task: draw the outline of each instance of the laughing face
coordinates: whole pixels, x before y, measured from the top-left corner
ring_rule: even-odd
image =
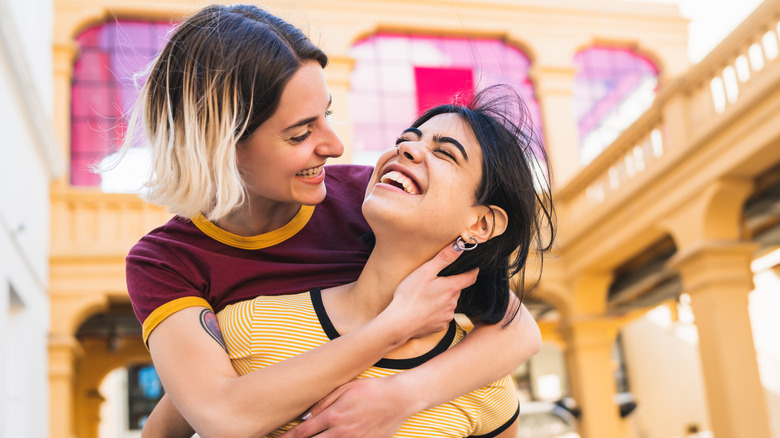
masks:
[[[364,215],[379,239],[383,229],[390,229],[393,234],[400,232],[443,245],[457,237],[472,222],[477,200],[475,196],[482,175],[482,154],[480,146],[469,125],[456,114],[441,114],[432,118],[416,128],[407,128],[398,140],[395,148],[387,151],[380,157],[369,185],[363,207]]]
[[[345,148],[332,129],[327,118],[330,99],[322,69],[318,63],[311,61],[302,65],[289,81],[282,93],[278,109],[269,119],[259,126],[247,141],[239,145],[237,152],[238,164],[247,186],[251,204],[265,208],[272,207],[274,203],[314,205],[320,203],[326,197],[324,165],[328,157],[339,157]]]

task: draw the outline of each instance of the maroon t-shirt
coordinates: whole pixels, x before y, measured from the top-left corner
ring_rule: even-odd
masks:
[[[356,281],[372,249],[361,237],[371,230],[360,212],[365,191],[372,169],[364,166],[337,165],[326,167],[327,196],[324,201],[315,207],[304,206],[292,221],[280,229],[258,236],[246,237],[236,236],[218,228],[201,216],[192,220],[176,217],[143,237],[131,250],[126,259],[126,275],[128,290],[136,316],[143,325],[144,341],[158,323],[182,308],[208,305],[217,313],[229,304],[264,295],[279,295],[306,291],[316,287],[325,288]]]

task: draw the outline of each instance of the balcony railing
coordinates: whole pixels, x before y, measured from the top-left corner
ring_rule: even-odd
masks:
[[[564,216],[570,216],[565,212],[577,212],[578,218],[590,214],[607,214],[608,207],[630,198],[643,184],[667,170],[672,163],[694,150],[701,143],[727,125],[727,121],[743,110],[746,104],[758,97],[780,73],[780,0],[771,0],[763,4],[703,60],[680,78],[662,86],[653,105],[594,160],[556,192],[556,201]],[[580,221],[568,224],[570,236],[585,231],[586,223]]]
[[[153,228],[164,223],[170,215],[161,208],[144,202],[135,195],[104,193],[94,190],[77,190],[56,188],[52,190],[51,200],[52,216],[51,257],[87,257],[124,256],[134,243]]]

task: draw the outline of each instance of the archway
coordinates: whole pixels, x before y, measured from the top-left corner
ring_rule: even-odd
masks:
[[[110,302],[107,310],[91,315],[81,324],[76,333],[76,338],[79,342],[83,352],[76,362],[75,373],[74,411],[77,437],[97,438],[101,418],[100,411],[107,395],[101,392],[101,385],[108,374],[118,368],[136,369],[136,380],[139,369],[151,364],[151,358],[141,339],[141,327],[136,319],[127,301]],[[128,424],[132,418],[143,420],[143,412],[137,412],[131,416],[128,408]],[[110,394],[112,398],[120,397],[133,401],[125,394]],[[147,406],[150,412],[159,397]],[[125,429],[133,431],[133,426],[138,426],[137,422]]]

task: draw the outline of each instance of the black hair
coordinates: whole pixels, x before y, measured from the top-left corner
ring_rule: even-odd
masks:
[[[485,323],[498,323],[508,312],[513,318],[519,309],[519,305],[509,312],[509,278],[515,275],[520,275],[519,297],[522,302],[525,286],[525,265],[532,251],[537,252],[541,263],[542,254],[551,249],[555,233],[555,215],[552,202],[546,153],[534,133],[528,111],[522,99],[513,88],[506,85],[494,85],[479,92],[466,104],[452,104],[433,107],[420,116],[411,126],[418,127],[433,117],[443,114],[456,114],[469,125],[482,149],[482,178],[475,194],[478,204],[499,206],[507,212],[508,224],[504,233],[478,245],[475,249],[462,254],[456,261],[440,272],[442,276],[454,275],[479,267],[479,273],[475,283],[462,291],[456,311]]]

